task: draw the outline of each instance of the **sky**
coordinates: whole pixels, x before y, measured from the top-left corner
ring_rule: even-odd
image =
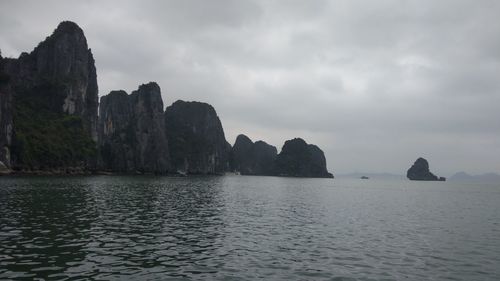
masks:
[[[118,88],[130,92],[142,84],[154,80],[160,85],[165,107],[179,99],[207,102],[214,106],[222,122],[227,139],[232,145],[238,134],[242,133],[254,140],[263,140],[281,149],[285,140],[298,137],[319,146],[325,153],[329,170],[335,174],[358,172],[403,174],[419,156],[426,158],[435,174],[449,176],[461,170],[471,173],[500,172],[500,57],[500,1],[492,0],[434,0],[326,1],[273,0],[93,1],[0,1],[0,48],[4,57],[17,57],[23,51],[30,51],[64,20],[74,21],[83,29],[96,60],[100,97]]]

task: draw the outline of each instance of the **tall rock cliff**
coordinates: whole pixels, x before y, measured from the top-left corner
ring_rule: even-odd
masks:
[[[230,158],[230,166],[232,171],[238,172],[244,175],[272,175],[274,170],[274,164],[277,154],[277,148],[262,141],[258,141],[254,143],[246,135],[241,134],[237,136],[234,146],[231,151]]]
[[[168,173],[170,169],[168,145],[165,133],[165,129],[163,105],[160,88],[156,83],[151,82],[140,86],[130,95],[123,91],[114,91],[106,96],[101,97],[101,103],[99,111],[99,147],[100,153],[99,168],[107,171],[131,173],[131,172],[164,174]]]
[[[10,83],[10,78],[4,71],[3,59],[0,53],[0,162],[2,162],[6,168],[9,168],[11,164],[10,161],[10,154],[12,135],[13,126],[12,111],[12,95],[13,95]]]
[[[308,177],[333,178],[333,175],[327,171],[326,160],[323,151],[318,147],[312,144],[308,144],[303,140],[299,138],[296,138],[291,140],[287,140],[283,146],[282,151],[277,156],[275,163],[275,174],[279,176]]]
[[[88,47],[83,31],[74,22],[61,22],[52,35],[41,42],[30,54],[24,53],[17,59],[4,59],[4,70],[10,78],[10,82],[13,93],[13,105],[14,137],[12,147],[12,157],[13,165],[20,169],[49,169],[72,166],[87,167],[95,156],[95,142],[97,138],[97,122],[98,92],[96,74],[93,55]]]
[[[24,53],[17,59],[8,59],[6,65],[7,71],[13,81],[16,99],[33,98],[38,100],[43,99],[43,105],[54,111],[80,116],[84,122],[87,130],[95,141],[97,140],[97,128],[98,90],[95,63],[91,50],[88,48],[86,38],[81,28],[73,22],[66,21],[60,23],[54,32],[42,42],[29,54]]]
[[[410,168],[407,172],[407,178],[411,180],[428,181],[444,181],[447,180],[443,177],[439,177],[430,172],[429,167],[428,161],[426,159],[422,158],[418,158]]]
[[[166,109],[165,116],[166,132],[173,166],[175,171],[179,173],[196,174],[221,174],[228,170],[228,158],[230,146],[226,141],[222,125],[213,107],[209,104],[198,102],[187,102],[178,100]]]

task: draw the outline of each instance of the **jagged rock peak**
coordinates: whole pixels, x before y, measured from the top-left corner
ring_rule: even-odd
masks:
[[[159,86],[156,82],[148,82],[150,83],[140,85],[136,91],[132,92],[131,96],[136,96],[140,100],[147,106],[159,111],[160,109],[163,114],[163,101],[161,95],[161,90]]]
[[[70,33],[81,33],[83,36],[83,31],[75,22],[69,21],[61,21],[55,30],[53,34]]]
[[[275,171],[276,175],[284,176],[303,177],[316,177],[333,178],[332,174],[328,172],[326,164],[326,159],[322,150],[318,147],[316,145],[308,144],[301,138],[295,138],[291,140],[287,140],[283,146],[282,151],[278,155],[275,164],[276,166]]]
[[[170,163],[168,147],[165,131],[163,104],[160,88],[154,81],[143,85],[129,95],[124,90],[113,91],[106,96],[101,97],[99,128],[99,148],[100,152],[99,167],[104,170],[115,172],[168,174],[170,169]]]
[[[70,52],[69,48],[85,49],[91,56],[91,52],[88,47],[86,38],[84,32],[76,23],[69,21],[62,21],[57,27],[45,40],[39,43],[32,53],[32,54],[37,52],[45,46],[49,46],[52,48],[56,47],[56,50],[53,50],[60,54],[73,55],[75,56],[80,55],[74,52]],[[56,59],[58,57],[53,57]]]
[[[36,55],[36,53],[45,47],[49,46],[53,48],[57,46],[58,51],[68,52],[68,47],[75,47],[82,48],[89,51],[86,38],[84,32],[76,23],[69,21],[63,21],[56,27],[50,36],[47,36],[45,40],[40,42],[31,54],[24,52],[21,54],[20,58],[26,58],[26,56],[31,55]],[[53,57],[56,59],[58,57]]]
[[[445,177],[439,177],[430,172],[429,165],[428,161],[425,159],[421,157],[419,157],[410,168],[407,172],[407,178],[411,180],[428,181],[445,181]]]
[[[248,137],[245,135],[242,134],[238,135],[233,146],[232,147],[230,158],[230,166],[232,171],[240,171],[238,167],[247,157],[254,144],[252,140]]]
[[[161,93],[161,90],[159,85],[155,82],[148,82],[150,83],[142,84],[140,85],[138,89],[139,92],[157,93]]]
[[[237,137],[235,142],[235,146],[238,145],[242,145],[253,144],[252,140],[250,138],[243,134],[239,134]]]
[[[302,138],[294,138],[290,140],[286,140],[282,148],[282,152],[285,151],[292,151],[296,150],[299,151],[308,145],[307,144]]]

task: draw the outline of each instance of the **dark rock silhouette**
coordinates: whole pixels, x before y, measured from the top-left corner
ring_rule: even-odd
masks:
[[[17,96],[27,95],[31,98],[44,94],[44,99],[51,102],[44,104],[54,111],[80,116],[85,121],[87,129],[95,141],[97,140],[97,126],[98,90],[95,63],[91,50],[88,48],[85,36],[81,28],[73,22],[65,21],[60,23],[52,35],[42,42],[29,54],[24,53],[17,59],[7,59],[6,68],[13,81],[15,91]]]
[[[70,167],[89,168],[95,158],[95,141],[97,141],[97,127],[98,91],[94,59],[83,32],[75,23],[66,21],[59,24],[55,31],[35,48],[31,53],[24,53],[17,59],[3,59],[3,70],[9,78],[9,83],[13,98],[12,110],[13,114],[13,136],[11,144],[11,165],[17,169],[48,169]],[[0,139],[6,139],[3,131]]]
[[[94,59],[82,29],[73,22],[66,21],[60,23],[53,33],[42,42],[30,53],[22,53],[18,59],[0,59],[0,166],[3,173],[10,170],[45,174],[64,173],[84,173],[97,170],[109,172],[140,173],[221,174],[231,169],[250,175],[275,175],[309,177],[334,177],[327,171],[324,153],[316,146],[307,144],[301,139],[288,140],[278,156],[276,148],[262,141],[253,142],[243,135],[239,136],[234,148],[226,141],[222,125],[214,108],[207,103],[177,101],[164,111],[160,88],[156,83],[142,85],[130,95],[123,91],[114,91],[102,97],[98,115],[98,88]]]
[[[12,101],[13,93],[11,88],[10,77],[4,71],[4,65],[2,57],[0,53],[0,160],[1,164],[5,167],[4,171],[10,167],[11,163],[10,158],[11,160],[10,152],[12,140],[13,122]]]
[[[166,132],[169,145],[169,150],[171,154],[171,160],[175,171],[182,174],[221,174],[228,170],[228,160],[230,146],[226,141],[222,125],[213,107],[209,104],[198,102],[187,102],[179,100],[166,108],[165,115]]]
[[[252,149],[253,145],[252,140],[245,135],[241,134],[238,135],[232,148],[230,154],[229,164],[230,166],[230,170],[234,172],[241,172],[242,168],[248,166],[247,160]]]
[[[303,139],[295,138],[291,140],[287,140],[283,146],[282,151],[277,156],[275,163],[275,174],[279,176],[306,177],[333,178],[333,175],[327,171],[326,160],[323,151],[318,147],[311,144],[307,144]]]
[[[445,177],[439,177],[430,172],[429,167],[429,165],[427,160],[423,158],[418,158],[410,168],[407,172],[407,178],[411,180],[428,181],[445,181]]]
[[[241,134],[237,136],[234,146],[231,151],[230,161],[231,171],[238,172],[243,175],[273,175],[274,169],[274,164],[277,154],[277,148],[262,141],[253,142],[246,136]]]
[[[99,128],[99,149],[100,153],[99,168],[105,171],[135,173],[151,173],[164,174],[168,173],[170,168],[168,146],[165,131],[163,104],[160,88],[156,83],[151,82],[141,86],[129,95],[123,91],[114,91],[106,96],[101,97]]]

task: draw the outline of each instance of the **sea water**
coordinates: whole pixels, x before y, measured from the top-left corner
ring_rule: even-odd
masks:
[[[196,177],[177,178],[144,176],[91,176],[87,177],[0,177],[0,280],[64,280],[68,279],[109,280],[447,280],[500,280],[500,186],[441,182],[415,182],[403,180],[315,179],[242,176]]]

